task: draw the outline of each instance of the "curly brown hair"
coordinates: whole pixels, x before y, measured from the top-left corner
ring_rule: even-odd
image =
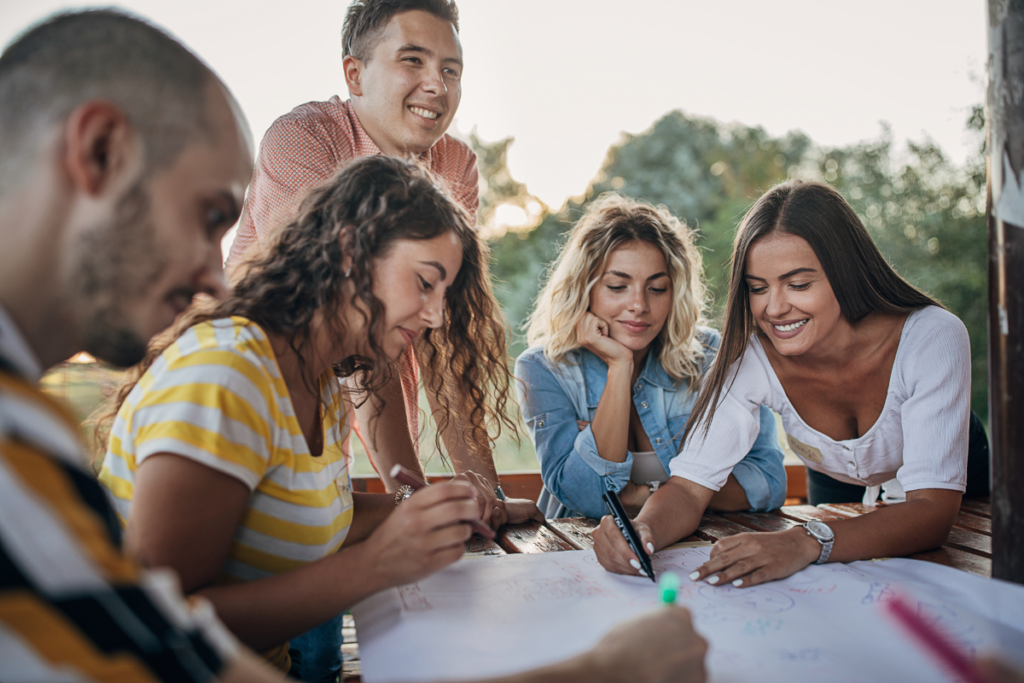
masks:
[[[222,301],[198,300],[169,329],[151,340],[145,359],[127,372],[115,394],[96,420],[98,456],[105,452],[111,423],[133,387],[162,352],[192,325],[215,319],[239,315],[286,339],[302,364],[315,314],[320,313],[331,334],[342,340],[347,332],[341,316],[344,283],[351,281],[353,292],[348,306],[364,315],[369,353],[365,356],[350,356],[332,366],[339,378],[360,372],[360,386],[373,392],[388,380],[393,369],[379,341],[384,319],[384,306],[373,293],[372,265],[399,239],[426,240],[451,232],[457,236],[462,246],[462,265],[445,295],[446,314],[440,328],[425,330],[419,342],[419,356],[440,410],[438,438],[453,419],[470,447],[486,453],[505,427],[518,436],[515,422],[508,416],[511,375],[507,362],[506,328],[489,279],[489,250],[472,227],[465,211],[451,200],[427,171],[394,157],[376,156],[356,160],[306,197],[295,220],[281,232],[275,244],[242,266],[230,296]],[[350,271],[343,272],[342,229],[350,226],[345,244],[352,263]]]

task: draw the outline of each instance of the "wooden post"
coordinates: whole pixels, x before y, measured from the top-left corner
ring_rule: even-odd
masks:
[[[1024,193],[1020,187],[1024,176],[1024,0],[988,0],[988,41],[989,51],[987,109],[989,274],[989,328],[990,430],[993,456],[992,477],[993,576],[1024,584]]]

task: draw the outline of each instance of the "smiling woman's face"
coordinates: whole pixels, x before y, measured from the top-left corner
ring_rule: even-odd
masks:
[[[844,321],[838,301],[818,259],[808,242],[799,236],[782,233],[775,233],[752,244],[747,256],[744,276],[747,284],[751,312],[759,327],[780,354],[787,356],[799,355],[814,349],[828,339]]]
[[[657,247],[646,242],[634,241],[619,247],[609,255],[603,273],[590,292],[590,312],[608,324],[610,337],[634,351],[645,351],[664,328],[672,303],[672,284],[663,254]]]
[[[445,312],[445,295],[460,269],[462,261],[462,246],[454,232],[447,232],[433,238],[421,240],[397,239],[390,246],[385,254],[373,262],[373,295],[384,305],[384,318],[378,342],[390,361],[397,359],[403,350],[426,328],[437,328],[442,324]]]

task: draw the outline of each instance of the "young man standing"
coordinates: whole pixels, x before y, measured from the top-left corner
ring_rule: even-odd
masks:
[[[339,168],[358,157],[380,154],[415,159],[443,180],[453,198],[475,218],[478,205],[478,174],[475,154],[463,143],[446,134],[460,103],[463,57],[458,35],[458,10],[453,0],[354,0],[348,11],[343,31],[343,66],[350,99],[343,102],[336,96],[327,101],[304,104],[278,119],[263,138],[239,228],[228,261],[229,269],[240,263],[251,250],[262,248],[285,227],[309,190],[335,174]],[[415,446],[418,436],[418,367],[412,346],[400,362],[396,379],[356,410],[365,445],[389,492],[399,488],[388,473],[396,462],[422,474]],[[476,471],[486,479],[480,487],[492,526],[543,518],[532,501],[504,498],[490,452],[472,454],[456,424],[442,434],[457,472]],[[443,378],[426,378],[429,383]]]

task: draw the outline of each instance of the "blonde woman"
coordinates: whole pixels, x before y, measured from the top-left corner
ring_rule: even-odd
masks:
[[[693,233],[664,208],[610,194],[595,201],[573,229],[530,318],[528,337],[531,347],[516,360],[516,372],[523,413],[541,465],[545,489],[538,503],[548,517],[575,516],[601,517],[606,512],[600,494],[613,489],[634,515],[658,486],[668,480],[669,462],[680,452],[682,432],[689,417],[701,377],[714,358],[720,339],[718,332],[700,325],[705,301],[701,258],[693,243]],[[752,447],[711,501],[711,508],[721,510],[768,510],[783,504],[786,480],[773,417],[762,405],[761,431]]]

